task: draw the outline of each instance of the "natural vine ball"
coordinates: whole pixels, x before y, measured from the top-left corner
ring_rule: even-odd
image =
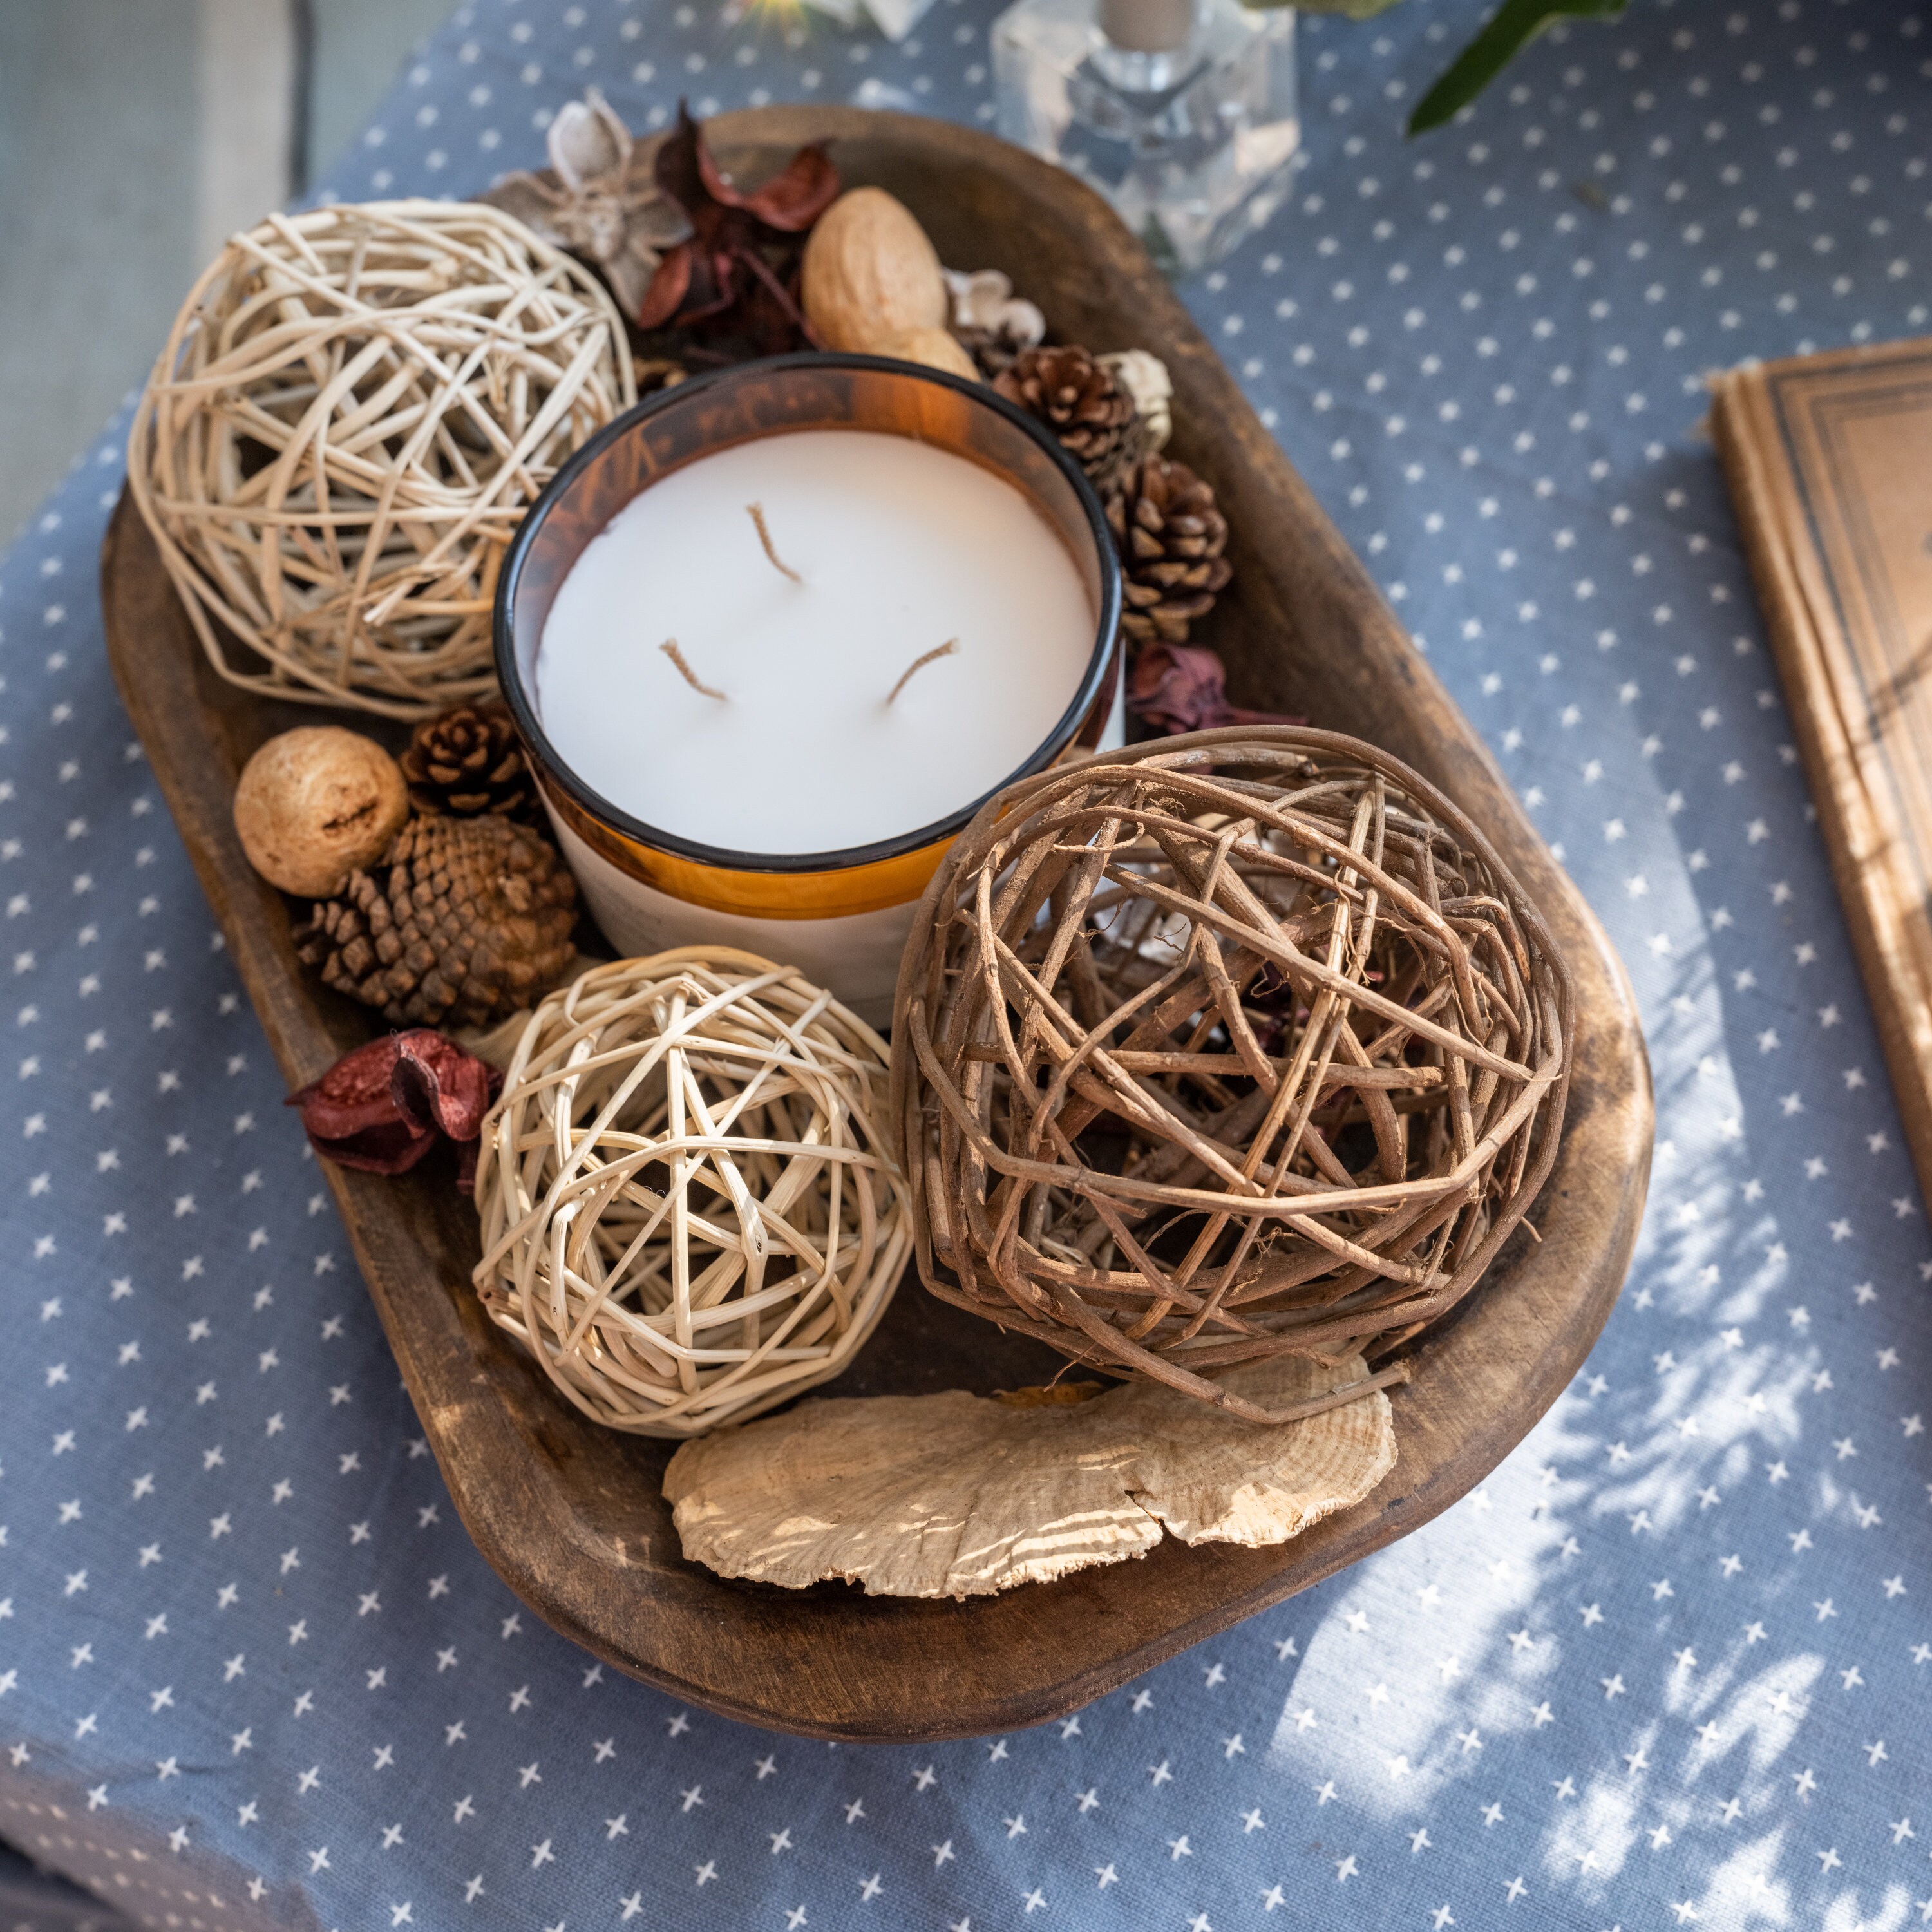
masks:
[[[211,660],[225,679],[263,694],[415,718],[492,692],[491,607],[501,556],[527,507],[564,459],[635,399],[623,326],[604,287],[586,270],[494,207],[419,200],[332,207],[268,220],[232,239],[190,293],[144,393],[130,437],[129,484]]]
[[[988,802],[950,850],[921,905],[897,986],[892,1116],[914,1194],[922,1278],[941,1298],[1048,1342],[1078,1362],[1182,1389],[1252,1419],[1290,1421],[1406,1375],[1396,1350],[1466,1295],[1529,1207],[1556,1157],[1567,1087],[1573,998],[1546,926],[1479,831],[1426,781],[1367,745],[1313,730],[1243,728],[1156,741],[1100,763],[1022,781]],[[1270,1411],[1238,1398],[1213,1378],[1229,1365],[1285,1353],[1330,1363],[1361,1351],[1377,1372],[1334,1394]]]
[[[484,1251],[473,1279],[491,1318],[520,1340],[578,1408],[610,1427],[682,1438],[758,1414],[840,1372],[868,1337],[890,1298],[911,1246],[910,1200],[882,1128],[888,1080],[885,1043],[860,1019],[792,969],[728,949],[692,947],[596,968],[542,1002],[524,1032],[483,1133],[476,1190]]]

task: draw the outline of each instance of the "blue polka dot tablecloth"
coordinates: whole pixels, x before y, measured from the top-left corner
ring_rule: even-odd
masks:
[[[1234,1932],[1248,1927],[1883,1929],[1932,1920],[1932,1245],[1702,416],[1706,371],[1743,358],[1925,330],[1932,254],[1932,34],[1896,0],[1652,1],[1539,40],[1463,123],[1405,146],[1400,120],[1479,14],[1436,0],[1365,23],[1305,22],[1306,164],[1290,205],[1188,301],[1488,741],[1628,962],[1648,1027],[1660,1112],[1649,1216],[1629,1286],[1585,1372],[1515,1455],[1443,1519],[1067,1719],[1026,1733],[922,1748],[841,1748],[745,1729],[616,1676],[523,1611],[467,1543],[411,1412],[343,1235],[104,668],[94,574],[126,426],[112,424],[0,566],[0,953],[6,1386],[0,1402],[0,1833],[155,1928],[718,1928]],[[635,127],[767,99],[853,98],[988,121],[987,0],[943,0],[904,43],[718,8],[481,0],[433,40],[326,185],[340,196],[466,192],[540,158],[548,118],[595,81]]]

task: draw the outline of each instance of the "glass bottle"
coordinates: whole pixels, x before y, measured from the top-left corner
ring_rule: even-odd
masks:
[[[1020,0],[994,22],[992,35],[999,131],[1006,138],[1066,167],[1106,196],[1167,273],[1190,274],[1219,261],[1282,202],[1299,145],[1293,9],[1252,10],[1231,0]]]

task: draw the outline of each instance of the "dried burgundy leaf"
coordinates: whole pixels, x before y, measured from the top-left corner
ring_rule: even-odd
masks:
[[[705,164],[699,158],[704,148],[700,125],[689,116],[686,104],[680,100],[677,125],[659,144],[653,162],[653,177],[660,191],[670,197],[690,219],[694,210],[702,207],[708,199],[704,184]]]
[[[339,1165],[386,1176],[400,1175],[413,1168],[436,1142],[436,1134],[414,1132],[400,1118],[394,1117],[383,1123],[372,1124],[350,1136],[328,1139],[311,1131],[310,1138],[316,1149]]]
[[[800,149],[787,166],[749,195],[740,195],[721,175],[699,131],[697,141],[697,157],[704,188],[715,200],[750,213],[766,226],[789,234],[806,232],[838,194],[838,178],[823,143],[814,143]]]
[[[418,1029],[369,1042],[344,1056],[319,1080],[290,1096],[317,1152],[344,1166],[392,1177],[411,1169],[442,1138],[458,1144],[461,1157],[458,1183],[466,1188],[473,1174],[480,1125],[501,1084],[501,1075],[431,1029]]]
[[[390,1075],[397,1054],[395,1036],[370,1042],[341,1058],[317,1081],[297,1091],[285,1104],[301,1106],[304,1126],[331,1139],[342,1138],[394,1118],[390,1094]]]
[[[398,1057],[397,1039],[393,1035],[356,1049],[337,1062],[320,1079],[290,1096],[287,1104],[299,1108],[304,1127],[317,1151],[346,1166],[391,1175],[404,1172],[418,1162],[438,1137],[434,1128],[414,1128],[398,1110],[391,1090],[391,1078]]]
[[[692,244],[688,242],[678,244],[664,254],[643,298],[638,318],[640,327],[648,331],[666,326],[682,305],[691,284],[694,259]]]
[[[689,220],[692,236],[665,253],[638,311],[639,326],[647,330],[674,326],[704,334],[742,337],[759,354],[778,353],[814,340],[794,296],[800,238],[838,192],[838,176],[822,145],[802,148],[779,173],[746,194],[725,180],[705,144],[701,127],[681,104],[678,125],[659,146],[653,166],[658,189]]]
[[[1226,670],[1216,652],[1204,646],[1154,642],[1144,646],[1136,657],[1128,680],[1128,707],[1161,732],[1174,735],[1238,724],[1298,724],[1303,718],[1233,706],[1226,697]]]

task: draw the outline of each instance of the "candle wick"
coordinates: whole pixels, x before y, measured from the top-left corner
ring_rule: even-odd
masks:
[[[667,640],[658,647],[669,658],[690,686],[702,694],[722,701],[728,701],[727,694],[706,685],[698,678],[684,656],[676,640],[674,638]]]
[[[795,583],[802,584],[803,580],[799,573],[786,564],[777,554],[768,526],[762,504],[753,502],[746,506],[755,526],[765,554],[775,568]]]
[[[920,656],[904,672],[891,691],[886,702],[890,706],[917,672],[926,666],[940,658],[955,653],[958,646],[956,637]]]

